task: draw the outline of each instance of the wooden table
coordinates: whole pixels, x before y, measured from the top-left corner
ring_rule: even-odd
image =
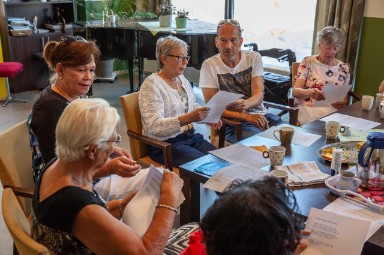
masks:
[[[184,181],[183,192],[186,198],[181,207],[181,224],[200,220],[200,184],[204,184],[210,177],[193,171],[196,167],[210,161],[219,162],[225,162],[225,161],[212,155],[207,155],[200,158],[180,166],[180,175]],[[296,163],[306,161],[316,161],[318,166],[322,172],[330,174],[330,163],[325,161],[317,155],[318,149],[324,145],[335,142],[334,140],[327,140],[325,136],[324,122],[320,121],[315,121],[300,128],[295,126],[295,130],[321,135],[321,138],[308,147],[297,145],[286,146],[286,156],[284,160],[284,164]],[[323,183],[317,185],[313,185],[301,187],[295,187],[291,189],[294,193],[297,199],[301,215],[308,216],[311,207],[315,208],[322,209],[338,197],[331,193]],[[363,252],[370,255],[380,254],[384,254],[384,229],[382,226],[365,244]],[[382,122],[376,108],[369,111],[362,111],[360,102],[353,104],[338,112],[353,116]],[[264,145],[268,147],[274,145],[280,145],[279,141],[273,140],[258,136],[254,136],[239,142],[247,146]]]

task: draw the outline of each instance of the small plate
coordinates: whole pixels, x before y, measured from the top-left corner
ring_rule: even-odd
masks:
[[[320,148],[317,152],[318,156],[322,158],[327,161],[331,161],[332,159],[332,149],[341,149],[343,150],[342,159],[342,163],[351,164],[357,164],[358,154],[360,148],[363,143],[364,142],[336,142],[338,143],[334,143],[326,145]]]

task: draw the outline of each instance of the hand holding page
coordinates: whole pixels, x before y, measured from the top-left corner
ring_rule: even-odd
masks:
[[[206,105],[206,106],[210,108],[208,116],[202,121],[200,122],[205,123],[218,123],[222,114],[226,108],[227,105],[238,100],[239,99],[245,95],[233,93],[225,91],[218,91],[209,101]]]
[[[151,165],[146,179],[143,184],[141,188],[132,200],[128,204],[125,209],[122,217],[122,221],[126,224],[130,226],[137,234],[141,236],[145,233],[149,226],[152,220],[160,194],[160,185],[162,181],[163,175],[163,170],[155,167]],[[180,205],[185,198],[182,193],[178,200]]]
[[[360,255],[361,253],[370,223],[367,221],[355,219],[340,215],[334,213],[312,208],[308,217],[306,228],[310,233],[308,240],[304,240],[301,242],[307,242],[308,246],[301,254],[304,255],[320,255],[337,254]]]
[[[321,101],[315,101],[313,105],[315,107],[322,107],[331,106],[331,104],[337,102],[342,101],[350,90],[352,86],[350,85],[345,85],[341,86],[337,85],[325,85],[323,88],[323,92],[326,99]]]

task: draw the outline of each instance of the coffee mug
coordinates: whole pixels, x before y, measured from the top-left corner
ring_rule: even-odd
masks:
[[[376,108],[378,108],[381,102],[384,98],[384,93],[378,93],[377,92],[375,101],[376,103]]]
[[[362,98],[361,103],[362,101],[362,109],[365,110],[369,110],[371,109],[373,104],[374,98],[373,96],[365,95],[363,95]]]
[[[341,170],[339,178],[337,179],[335,183],[335,187],[338,189],[343,190],[357,191],[362,182],[360,179],[355,177],[355,173],[352,172],[342,171]]]
[[[286,185],[288,181],[288,173],[286,171],[282,170],[273,170],[270,172],[271,176],[273,176],[279,179]]]
[[[294,134],[294,128],[286,126],[285,126],[283,127],[282,127],[278,130],[274,130],[273,134],[275,138],[281,142],[281,145],[286,146],[291,144]],[[279,133],[279,137],[275,134]]]
[[[341,126],[339,122],[335,121],[327,121],[325,125],[326,134],[326,138],[329,139],[336,139],[339,131],[341,130]]]
[[[270,160],[270,164],[272,167],[275,166],[282,165],[285,155],[285,148],[282,146],[271,146],[268,151],[264,151],[263,153],[263,157],[265,158],[269,158]]]

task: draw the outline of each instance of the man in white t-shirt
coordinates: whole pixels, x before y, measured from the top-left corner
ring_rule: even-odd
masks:
[[[217,29],[217,36],[215,39],[215,43],[220,53],[204,61],[201,68],[199,85],[202,89],[206,103],[220,90],[244,94],[243,98],[229,105],[222,116],[228,118],[234,118],[242,121],[243,135],[243,139],[259,133],[272,126],[278,125],[282,123],[281,119],[278,116],[268,113],[263,104],[264,90],[263,67],[261,56],[258,52],[245,50],[241,50],[242,41],[240,24],[235,20],[227,19],[219,22]],[[226,133],[226,140],[235,144],[236,140],[233,127],[227,126]]]

